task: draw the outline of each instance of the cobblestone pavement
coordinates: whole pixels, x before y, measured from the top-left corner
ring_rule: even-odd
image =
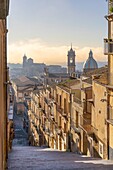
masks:
[[[99,159],[95,159],[83,156],[68,152],[63,152],[46,148],[37,147],[27,146],[19,147],[19,146],[17,147],[13,147],[12,151],[9,153],[8,168],[10,170],[113,170],[113,162]]]

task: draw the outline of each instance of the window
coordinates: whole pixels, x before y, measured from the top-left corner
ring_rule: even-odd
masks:
[[[22,93],[18,93],[18,97],[22,98],[20,97],[22,97]]]
[[[70,63],[73,63],[73,59],[71,57],[70,59]]]

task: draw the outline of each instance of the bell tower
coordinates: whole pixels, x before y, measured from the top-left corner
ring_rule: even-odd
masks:
[[[25,68],[27,64],[27,58],[25,54],[24,53],[23,60],[23,68]]]
[[[68,68],[68,72],[71,76],[72,73],[75,73],[75,55],[76,57],[75,52],[72,48],[72,44],[71,43],[71,48],[68,52],[68,56],[67,54],[68,60],[67,66]]]

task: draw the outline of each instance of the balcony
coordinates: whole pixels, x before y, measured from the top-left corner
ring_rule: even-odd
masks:
[[[34,115],[37,120],[39,120],[39,116],[35,113]]]
[[[104,39],[104,54],[107,55],[113,55],[113,39]]]
[[[67,113],[65,112],[63,112],[62,115],[63,117],[67,117]]]
[[[42,109],[43,114],[46,116],[46,113],[44,109]]]
[[[50,132],[50,137],[52,138],[56,137],[55,136],[51,130]]]
[[[75,133],[80,134],[81,130],[76,124],[75,122],[71,120],[71,128],[73,129]]]
[[[57,111],[62,114],[63,110],[60,105],[57,104]]]
[[[56,129],[56,133],[59,135],[61,135],[61,129],[57,128]]]
[[[45,132],[48,136],[50,134],[50,130],[47,128],[45,128]]]
[[[66,132],[65,134],[62,130],[61,132],[61,137],[64,141],[66,137]]]
[[[96,135],[98,131],[98,129],[97,129],[91,125],[87,124],[85,125],[80,125],[80,127],[86,134],[90,135],[95,134]]]
[[[44,102],[49,106],[51,106],[51,99],[46,99],[48,98],[44,97]]]
[[[107,123],[112,125],[113,127],[113,119],[110,119],[106,120]]]
[[[73,101],[79,105],[81,107],[83,107],[83,102],[78,98],[74,97]]]
[[[108,14],[113,14],[113,0],[109,0],[109,9]]]
[[[51,117],[51,120],[55,122],[55,120],[54,115],[49,116]]]
[[[35,124],[34,120],[31,120],[31,122],[34,126]]]
[[[46,96],[45,98],[44,96],[44,101],[47,105],[48,103]]]
[[[0,0],[0,19],[5,19],[7,17],[9,10],[9,0],[2,0],[2,3]]]

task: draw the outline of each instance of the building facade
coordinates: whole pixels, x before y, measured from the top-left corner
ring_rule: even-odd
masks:
[[[108,0],[108,14],[104,17],[107,19],[108,25],[108,37],[104,39],[104,54],[107,55],[108,55],[108,94],[107,92],[108,96],[108,109],[107,126],[108,142],[108,159],[109,159],[113,160],[113,140],[112,136],[113,132],[113,108],[112,110],[113,104],[113,66],[112,68],[113,62],[113,0]]]

